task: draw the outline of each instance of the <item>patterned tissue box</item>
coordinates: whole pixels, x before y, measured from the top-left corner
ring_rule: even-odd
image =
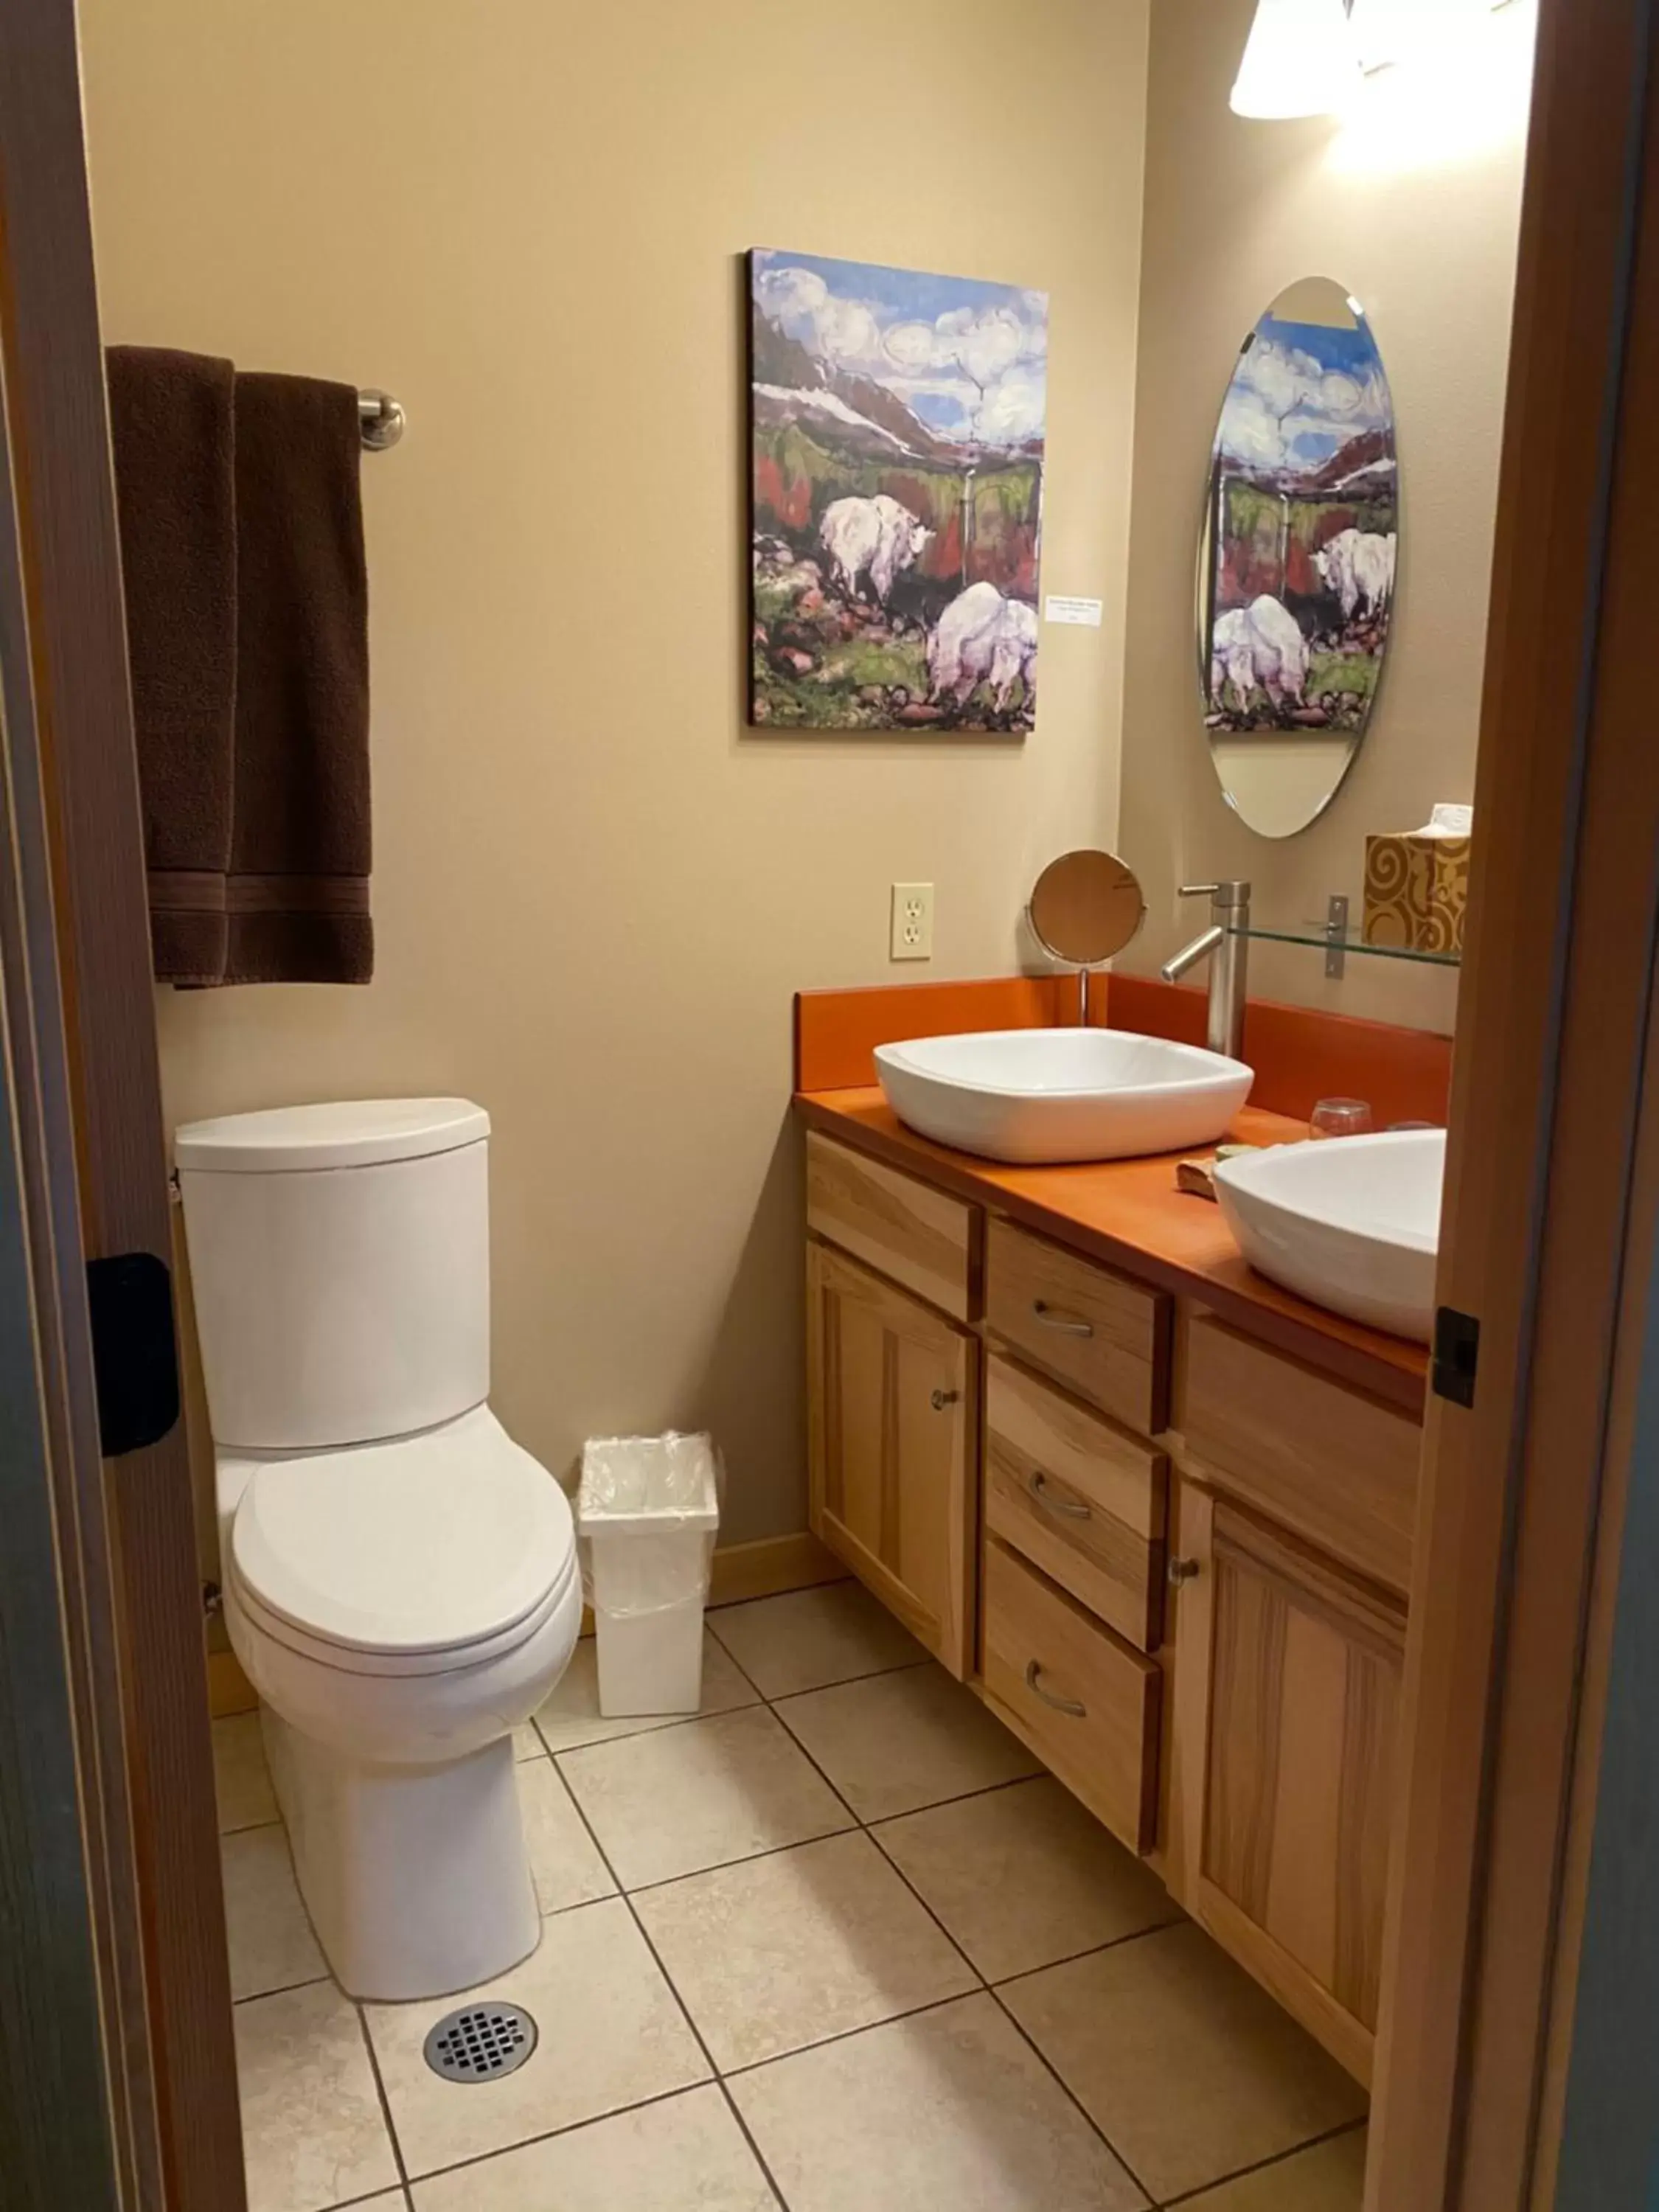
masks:
[[[1462,955],[1472,842],[1468,837],[1430,836],[1407,833],[1369,836],[1366,841],[1364,941],[1370,946]]]

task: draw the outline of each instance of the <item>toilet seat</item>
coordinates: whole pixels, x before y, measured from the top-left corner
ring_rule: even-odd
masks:
[[[363,1674],[428,1674],[477,1665],[524,1644],[563,1602],[578,1572],[572,1518],[565,1494],[542,1466],[508,1437],[486,1406],[438,1429],[393,1442],[259,1462],[245,1485],[232,1522],[225,1568],[248,1620],[290,1650],[343,1672]]]

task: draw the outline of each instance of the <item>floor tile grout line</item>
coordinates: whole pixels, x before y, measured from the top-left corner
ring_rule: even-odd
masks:
[[[314,1987],[325,1982],[339,1987],[325,1960],[324,1971],[319,1974],[307,1977],[301,1981],[278,1984],[268,1989],[249,1991],[233,1997],[233,2011],[236,2007],[256,2003],[266,1999],[295,1992],[300,1990]]]
[[[1176,1921],[1161,1921],[1146,1928],[1135,1929],[1072,1953],[996,1978],[988,1976],[968,1952],[961,1939],[957,1939],[909,1875],[886,1848],[874,1826],[865,1829],[884,1858],[969,1963],[988,1990],[1079,1961],[1181,1923]]]
[[[711,1712],[698,1712],[653,1717],[637,1716],[642,1725],[627,1727],[616,1732],[556,1747],[550,1743],[532,1716],[545,1755],[556,1759],[574,1752],[602,1748],[614,1744],[664,1734],[703,1722],[723,1718],[765,1705],[768,1701],[756,1690],[751,1699]]]
[[[850,1686],[855,1682],[877,1680],[937,1663],[930,1656],[840,1678],[806,1689],[793,1690],[768,1697],[744,1671],[722,1644],[720,1649],[752,1693],[752,1699],[714,1711],[638,1717],[645,1724],[622,1732],[554,1747],[548,1741],[533,1714],[531,1721],[543,1749],[514,1764],[529,1764],[534,1758],[544,1755],[556,1759],[564,1753],[663,1733],[763,1705],[770,1709],[783,1700],[817,1694],[818,1691]]]
[[[415,2186],[510,2157],[515,2153],[581,2133],[609,2122],[668,2104],[704,2088],[718,2088],[718,2080],[712,2078],[660,2092],[529,2135],[512,2142],[422,2171],[413,2176],[406,2185],[411,2191]],[[350,2212],[350,2207],[330,2208],[330,2212]]]
[[[888,1820],[908,1820],[915,1812],[932,1812],[941,1805],[967,1805],[969,1797],[989,1796],[999,1790],[1013,1790],[1023,1783],[1042,1781],[1039,1774],[1015,1774],[1004,1783],[988,1783],[981,1790],[964,1790],[955,1796],[932,1797],[923,1805],[908,1805],[901,1812],[882,1812],[866,1819],[830,1778],[830,1771],[790,1726],[778,1710],[781,1704],[790,1704],[790,1698],[765,1698],[765,1708],[790,1735],[790,1741],[836,1794],[866,1833]],[[789,1697],[811,1697],[811,1690],[792,1690]],[[874,1674],[856,1674],[853,1681],[874,1681]],[[896,1674],[907,1674],[910,1668],[889,1668]],[[838,1690],[842,1683],[826,1683],[830,1690]],[[929,1659],[926,1666],[938,1666],[938,1659]]]
[[[924,1667],[939,1663],[924,1652],[921,1657],[871,1668],[862,1668],[851,1674],[833,1676],[823,1681],[769,1693],[752,1684],[752,1677],[744,1677],[750,1681],[762,1702],[773,1705],[790,1699],[807,1698],[836,1688],[851,1686],[858,1683],[889,1678],[901,1673],[917,1671]]]
[[[782,2191],[730,2092],[688,2002],[676,1984],[628,1893],[617,1881],[617,1892],[653,1960],[679,2009],[734,2123],[744,2140],[781,2212],[791,2212]],[[571,1784],[565,1785],[593,1845],[612,1881],[617,1881],[616,1871]]]
[[[1018,1969],[1013,1972],[987,1978],[991,1988],[1006,1988],[1027,1979],[1090,1960],[1180,1925],[1176,1921],[1161,1921],[1147,1927],[1133,1929],[1049,1960],[1040,1966]]]
[[[319,2209],[319,2212],[360,2212],[360,2208],[376,2204],[388,2194],[401,2197],[405,2207],[410,2207],[411,2202],[405,2185],[394,2183],[388,2188],[381,2188],[372,2191],[367,2196],[347,2200],[338,2204]]]
[[[761,1850],[688,1869],[682,1874],[657,1877],[618,1893],[631,1897],[647,1895],[710,1874],[726,1871],[762,1860],[776,1857],[813,1844],[830,1841],[848,1835],[863,1832],[862,1826],[849,1814],[848,1824],[817,1834],[803,1836],[789,1842],[767,1846]]]
[[[1094,2132],[1144,2197],[1149,2209],[1158,2203],[1151,2191],[1098,2121],[1087,2110],[1059,2069],[1016,2016],[1003,1998],[998,1987],[992,1985],[988,1993],[1087,2125]]]
[[[1370,2124],[1368,2117],[1332,2128],[1269,2157],[1228,2172],[1162,2202],[1157,2212],[1176,2212],[1176,2208],[1187,2206],[1212,2191],[1272,2170],[1325,2144],[1358,2131]]]
[[[1044,1974],[1090,1960],[1186,1924],[1184,1921],[1161,1921],[1151,1926],[1133,1930],[1039,1966],[1020,1969],[1014,1972],[988,1979],[988,1986],[995,1989],[1009,1989],[1024,1981],[1033,1980]]]
[[[880,2031],[995,1992],[981,1985],[924,2002],[872,2021],[814,2038],[811,2041],[732,2067],[717,2077],[723,2082],[741,2079],[848,2041]]]
[[[407,2204],[413,2204],[408,2167],[392,2111],[390,2101],[362,2002],[349,1998],[368,2057],[399,2182]]]

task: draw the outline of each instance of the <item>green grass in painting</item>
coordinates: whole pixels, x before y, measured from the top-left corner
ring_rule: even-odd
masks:
[[[920,639],[879,642],[857,639],[828,651],[823,665],[822,679],[815,688],[821,690],[873,685],[907,686],[914,698],[926,696],[927,681],[925,653]]]
[[[1376,687],[1379,662],[1373,657],[1366,654],[1316,652],[1310,654],[1306,692],[1310,699],[1317,699],[1326,694],[1352,694],[1363,700],[1370,697]]]
[[[805,586],[800,582],[760,574],[754,580],[754,608],[757,619],[769,625],[789,613]]]

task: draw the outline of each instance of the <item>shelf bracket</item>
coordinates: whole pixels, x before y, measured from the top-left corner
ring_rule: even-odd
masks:
[[[1325,933],[1326,946],[1325,975],[1328,979],[1341,980],[1345,975],[1349,916],[1349,901],[1346,896],[1333,895],[1328,900]]]

